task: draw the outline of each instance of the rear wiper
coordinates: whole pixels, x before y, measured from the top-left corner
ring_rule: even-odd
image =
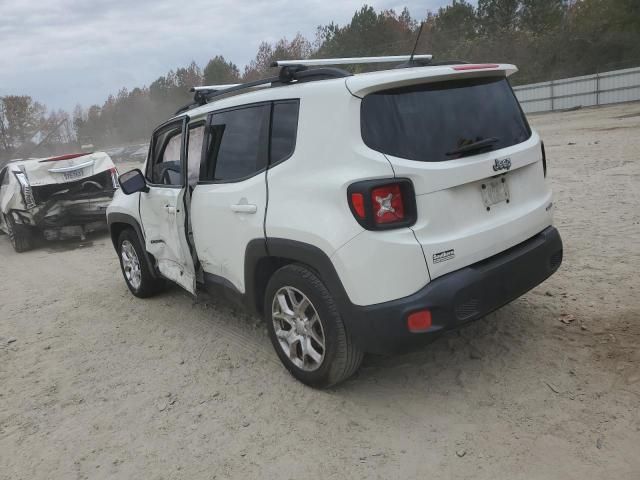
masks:
[[[483,149],[496,143],[500,140],[495,137],[490,137],[488,138],[482,139],[472,143],[459,147],[459,148],[446,153],[447,156],[451,156],[465,153]]]

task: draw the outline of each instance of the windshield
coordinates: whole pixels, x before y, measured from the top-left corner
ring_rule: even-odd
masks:
[[[361,114],[361,128],[363,140],[367,146],[383,153],[406,159],[430,162],[444,161],[475,154],[481,151],[496,150],[523,142],[530,137],[531,131],[507,80],[502,77],[492,77],[431,83],[377,92],[363,98]]]

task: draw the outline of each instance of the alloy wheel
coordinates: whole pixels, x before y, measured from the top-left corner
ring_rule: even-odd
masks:
[[[141,269],[139,260],[135,250],[131,242],[127,240],[123,240],[121,247],[121,256],[123,269],[126,280],[135,290],[139,289],[142,281]]]
[[[316,309],[307,296],[295,287],[286,286],[279,289],[274,296],[272,304],[272,319],[276,337],[280,346],[291,362],[297,367],[305,371],[315,371],[321,366],[325,356],[325,335],[321,320]]]

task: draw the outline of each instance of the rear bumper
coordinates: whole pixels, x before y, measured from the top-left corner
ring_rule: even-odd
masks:
[[[563,247],[559,232],[553,227],[549,227],[530,239],[508,250],[477,263],[438,278],[411,296],[385,303],[362,307],[353,305],[349,306],[347,315],[349,330],[358,344],[368,353],[389,353],[425,343],[436,334],[481,318],[522,295],[544,281],[558,269],[562,261]],[[412,333],[407,329],[406,320],[409,313],[428,308],[432,315],[432,327],[425,333]]]

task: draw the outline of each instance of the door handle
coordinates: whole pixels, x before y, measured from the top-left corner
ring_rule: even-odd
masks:
[[[257,211],[257,205],[253,204],[248,204],[244,203],[246,204],[235,204],[230,207],[233,212],[240,213],[255,214]]]
[[[169,205],[165,205],[165,209],[167,213],[172,215],[176,213],[176,207]]]

